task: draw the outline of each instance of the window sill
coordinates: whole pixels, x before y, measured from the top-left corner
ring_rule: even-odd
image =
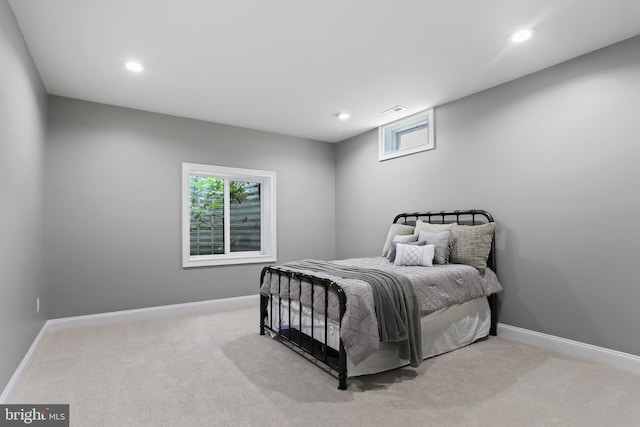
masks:
[[[183,262],[183,268],[204,267],[211,266],[234,265],[241,264],[264,263],[271,263],[277,261],[276,256],[272,255],[214,255],[210,256],[204,256],[190,257]]]

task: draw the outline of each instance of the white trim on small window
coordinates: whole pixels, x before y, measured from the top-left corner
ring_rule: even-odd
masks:
[[[380,162],[398,157],[434,149],[435,147],[434,115],[433,108],[426,110],[395,121],[378,127],[379,149],[379,160]]]
[[[277,257],[276,202],[276,173],[272,171],[267,171],[187,163],[182,163],[182,252],[183,268],[250,263],[264,263],[275,262]],[[223,204],[218,211],[224,226],[224,231],[219,231],[220,240],[217,252],[210,254],[204,254],[193,253],[192,244],[192,206],[191,177],[197,178],[213,178],[224,184],[223,193],[225,197],[220,196]],[[234,250],[231,246],[231,205],[230,188],[232,182],[253,183],[255,187],[259,187],[258,195],[260,208],[259,216],[260,232],[259,247],[252,250]],[[258,196],[253,196],[256,201]]]

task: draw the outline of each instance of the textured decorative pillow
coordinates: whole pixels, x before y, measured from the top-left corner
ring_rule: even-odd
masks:
[[[450,255],[453,242],[451,231],[442,231],[438,232],[420,231],[418,239],[419,242],[424,241],[428,244],[434,245],[435,249],[434,264],[448,264],[449,262]]]
[[[398,266],[432,266],[435,250],[434,245],[421,245],[423,246],[404,244],[400,243],[396,245],[397,253],[394,264]]]
[[[413,244],[418,244],[418,236],[414,235],[398,235],[393,238],[390,247],[387,257],[389,261],[394,262],[396,255],[396,247],[398,243]],[[427,243],[424,241],[423,245]]]
[[[446,224],[434,224],[421,221],[423,220],[418,220],[414,229],[413,234],[419,235],[421,231],[436,232],[444,231],[448,231],[452,230],[455,224],[454,223]]]
[[[452,229],[453,241],[453,245],[450,257],[450,262],[453,263],[465,264],[473,266],[483,273],[487,266],[487,261],[490,251],[495,228],[495,223],[489,223],[480,225],[457,225]]]
[[[413,234],[414,230],[414,226],[412,226],[401,224],[397,224],[393,223],[390,228],[383,248],[382,256],[387,256],[392,242],[393,238],[398,235],[409,235]]]

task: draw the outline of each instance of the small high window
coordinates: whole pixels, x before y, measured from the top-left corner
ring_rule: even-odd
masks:
[[[435,149],[435,138],[433,112],[433,108],[378,127],[379,141],[379,161],[382,161],[423,151]]]

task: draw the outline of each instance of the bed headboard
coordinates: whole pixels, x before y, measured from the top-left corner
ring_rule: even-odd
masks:
[[[455,210],[453,211],[437,211],[406,213],[400,213],[394,218],[393,223],[397,223],[411,225],[415,225],[416,221],[420,220],[431,223],[438,223],[442,224],[451,223],[455,223],[467,225],[479,225],[492,222],[495,222],[492,216],[489,212],[482,210]],[[491,250],[487,262],[487,266],[496,273],[495,244],[495,232],[491,244]]]

